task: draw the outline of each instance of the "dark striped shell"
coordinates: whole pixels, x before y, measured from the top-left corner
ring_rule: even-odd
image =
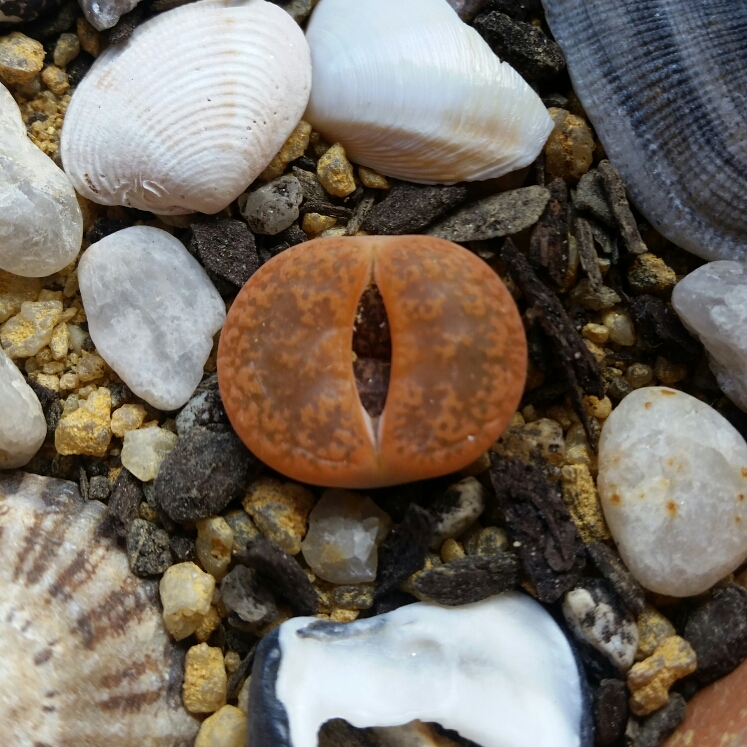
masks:
[[[676,244],[704,258],[744,260],[747,252],[747,2],[743,0],[543,0],[550,29],[565,53],[573,85],[597,131],[612,164],[618,168],[636,205],[657,230]]]
[[[83,502],[74,483],[17,472],[0,474],[0,707],[1,743],[10,747],[191,747],[199,724],[183,707],[181,699],[182,662],[179,651],[167,637],[159,608],[157,583],[136,578],[130,572],[125,555],[106,534],[106,508],[98,501]]]

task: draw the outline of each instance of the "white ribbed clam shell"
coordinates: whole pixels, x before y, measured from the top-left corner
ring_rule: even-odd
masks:
[[[299,121],[307,103],[311,80],[309,51],[301,30],[286,12],[266,0],[202,0],[155,17],[139,27],[125,45],[110,47],[99,57],[74,94],[65,119],[61,142],[63,165],[79,193],[96,202],[109,205],[125,205],[164,214],[217,213],[243,192],[275,155]]]
[[[351,160],[390,176],[426,183],[446,183],[494,178],[528,165],[537,157],[554,125],[539,97],[511,66],[499,60],[475,30],[463,23],[445,0],[322,0],[312,14],[307,33],[313,64],[312,93],[305,118],[331,142],[341,142]]]

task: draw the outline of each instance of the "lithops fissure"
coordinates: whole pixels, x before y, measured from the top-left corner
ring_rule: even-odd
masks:
[[[200,724],[182,708],[180,688],[182,666],[178,650],[169,641],[158,608],[158,585],[132,576],[125,555],[105,533],[106,507],[97,501],[83,502],[74,483],[22,473],[0,474],[0,682],[0,717],[3,744],[15,747],[101,747],[190,747]]]
[[[539,97],[511,66],[500,61],[477,32],[462,22],[446,0],[322,0],[312,14],[306,34],[313,60],[313,87],[305,118],[331,142],[341,142],[351,160],[389,176],[425,183],[449,183],[494,178],[527,165],[535,160],[554,125]]]
[[[574,87],[591,119],[613,165],[619,169],[637,207],[662,234],[680,246],[706,259],[744,259],[747,251],[747,27],[747,4],[739,0],[596,0],[543,0],[551,29],[565,54]]]
[[[454,472],[479,457],[504,430],[521,398],[526,370],[526,340],[518,310],[500,278],[476,256],[458,245],[428,236],[319,238],[282,252],[253,275],[232,304],[218,348],[218,373],[221,393],[230,422],[249,449],[267,465],[297,480],[333,487],[378,487]],[[361,404],[354,377],[352,339],[360,295],[373,282],[378,287],[388,316],[392,342],[391,377],[382,415],[373,419]]]
[[[586,725],[588,708],[579,670],[572,649],[560,628],[537,602],[513,591],[454,609],[418,602],[386,614],[344,625],[296,617],[263,639],[256,656],[250,688],[247,744],[257,747],[316,747],[318,730],[328,719],[342,718],[357,727],[401,725],[415,719],[436,722],[485,747],[586,747],[593,742]]]
[[[215,213],[226,207],[263,171],[299,122],[309,96],[311,75],[309,51],[301,29],[283,9],[264,0],[202,0],[156,16],[137,28],[127,44],[111,46],[101,54],[74,93],[65,118],[61,142],[63,164],[78,192],[95,202],[108,205],[124,205],[163,214]]]
[[[28,139],[19,107],[8,90],[0,83],[0,269],[19,275],[30,277],[43,277],[61,270],[75,258],[81,246],[83,221],[72,183],[60,168]]]

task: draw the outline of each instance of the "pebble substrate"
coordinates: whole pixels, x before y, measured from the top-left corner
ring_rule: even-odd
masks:
[[[711,405],[747,437],[747,416],[721,393],[700,344],[687,333],[669,303],[676,283],[703,263],[653,232],[632,209],[562,69],[562,53],[548,37],[539,4],[530,0],[486,0],[474,25],[499,54],[538,88],[557,126],[533,167],[498,181],[433,187],[392,180],[349,162],[340,146],[330,145],[302,122],[264,175],[267,186],[217,215],[164,220],[133,209],[99,206],[82,198],[84,247],[133,224],[160,227],[178,237],[206,270],[228,306],[255,269],[289,247],[318,236],[423,233],[458,241],[481,257],[504,279],[522,311],[529,342],[530,371],[522,403],[505,435],[484,456],[457,475],[321,500],[322,489],[295,484],[270,471],[245,451],[230,428],[218,394],[215,355],[218,337],[191,402],[179,411],[161,412],[134,395],[97,353],[89,336],[74,263],[47,279],[22,278],[0,271],[0,340],[40,399],[47,425],[46,442],[24,470],[75,481],[85,499],[105,502],[135,575],[160,579],[168,630],[188,649],[183,701],[191,712],[212,716],[197,739],[200,747],[228,744],[226,734],[241,735],[241,712],[224,704],[246,708],[245,682],[257,640],[287,618],[307,613],[343,623],[384,612],[418,599],[459,606],[514,587],[523,589],[569,620],[592,688],[598,745],[658,747],[685,716],[684,703],[705,686],[733,671],[747,655],[747,572],[739,569],[702,594],[679,599],[643,592],[615,551],[597,495],[597,444],[602,424],[631,392],[656,385],[683,391]],[[49,18],[12,28],[25,37],[0,36],[0,77],[19,103],[30,139],[55,161],[69,95],[106,44],[124,40],[139,18],[158,9],[156,3],[143,2],[108,32],[96,32],[68,0]],[[323,544],[358,528],[361,515],[374,518],[367,555],[324,567]],[[369,744],[372,738],[335,722],[322,731],[322,741]],[[359,340],[381,326],[381,311],[370,297],[360,308]],[[387,390],[374,375],[359,381],[367,406],[375,412]],[[202,582],[200,599],[179,597],[179,578]],[[293,11],[302,22],[313,4],[293,1]],[[600,633],[593,617],[604,608],[608,627]],[[55,323],[42,329],[52,301]],[[185,626],[184,610],[201,609]]]

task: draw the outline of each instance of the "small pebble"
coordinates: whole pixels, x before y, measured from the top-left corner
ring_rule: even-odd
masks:
[[[44,412],[37,396],[27,383],[13,361],[0,348],[0,413],[0,469],[13,469],[25,465],[34,455],[42,445],[47,434],[47,427]]]
[[[111,415],[111,394],[106,387],[98,387],[76,410],[63,414],[55,431],[55,447],[58,453],[64,455],[78,454],[99,457],[106,456],[112,435],[110,427]]]
[[[423,601],[429,601],[448,606],[455,606],[474,603],[509,590],[515,587],[518,581],[519,562],[514,554],[506,552],[490,556],[471,556],[455,559],[450,562],[421,571],[414,575],[411,588],[414,594]]]
[[[57,67],[62,68],[66,67],[71,61],[77,57],[80,52],[80,43],[78,37],[72,33],[62,33],[56,42],[53,55],[54,63]]]
[[[531,186],[497,194],[459,208],[443,220],[430,227],[425,233],[430,236],[441,238],[455,242],[486,240],[515,234],[535,224],[542,214],[550,198],[550,193],[545,187]]]
[[[603,325],[608,328],[610,341],[623,346],[631,346],[635,344],[636,337],[633,323],[627,311],[620,309],[610,309],[603,312],[601,316]]]
[[[434,532],[430,547],[436,551],[446,539],[457,537],[476,521],[486,508],[487,491],[475,477],[467,477],[449,488],[431,504],[429,510],[434,520]]]
[[[595,288],[588,278],[582,278],[571,290],[569,294],[570,301],[575,304],[589,310],[598,311],[611,308],[622,301],[620,297],[613,289],[603,285]]]
[[[82,49],[94,57],[98,56],[101,50],[102,43],[101,34],[84,18],[78,18],[76,22],[76,31],[79,42]]]
[[[482,529],[465,542],[465,549],[467,554],[487,556],[501,553],[507,551],[510,546],[507,534],[503,528],[490,526]]]
[[[662,387],[645,387],[629,394],[606,420],[600,438],[598,487],[606,519],[624,562],[639,582],[652,591],[673,596],[689,596],[701,593],[739,566],[747,554],[747,444],[735,429],[711,407],[687,394]]]
[[[421,185],[397,180],[393,182],[391,192],[369,212],[362,225],[363,229],[371,233],[385,235],[398,235],[416,233],[465,201],[468,195],[468,191],[465,185]]]
[[[288,175],[280,177],[269,183],[239,197],[239,208],[241,213],[247,221],[249,227],[255,234],[274,235],[289,227],[299,216],[299,208],[303,199],[301,184],[295,176]]]
[[[373,581],[376,577],[378,557],[378,547],[391,528],[391,519],[369,498],[365,498],[346,490],[331,489],[326,491],[309,515],[309,528],[301,546],[304,558],[316,575],[329,582],[343,584]]]
[[[225,705],[205,720],[201,725],[193,747],[245,747],[247,726],[245,711],[231,705]]]
[[[15,31],[6,36],[0,37],[0,78],[4,83],[12,85],[29,83],[42,68],[45,55],[45,51],[41,43]]]
[[[355,585],[350,585],[336,586],[333,591],[333,599],[335,604],[339,607],[344,609],[363,610],[369,609],[373,606],[374,600],[374,586],[371,584],[359,584]]]
[[[286,141],[279,152],[265,169],[259,177],[269,182],[281,176],[289,164],[304,155],[308,146],[312,129],[310,124],[301,120]],[[310,0],[305,0],[310,5]]]
[[[336,225],[338,218],[322,215],[318,213],[305,213],[302,223],[302,230],[309,235],[314,236]]]
[[[138,515],[138,509],[144,497],[141,483],[124,467],[116,479],[107,509],[108,519],[117,536],[124,538],[128,534],[131,524]]]
[[[638,363],[634,363],[628,367],[625,373],[625,377],[627,381],[633,389],[638,389],[650,383],[653,379],[654,373],[652,368],[646,364]]]
[[[222,653],[219,648],[209,647],[205,642],[192,647],[187,651],[184,667],[183,699],[185,708],[192,713],[213,713],[224,707],[226,699],[227,679]]]
[[[246,478],[258,470],[256,461],[232,431],[216,431],[199,426],[187,431],[180,437],[177,445],[167,456],[162,464],[155,482],[156,502],[172,520],[177,522],[192,521],[217,515],[233,500],[241,496]]]
[[[386,177],[371,169],[359,165],[358,170],[360,179],[363,186],[372,189],[388,189],[392,186]]]
[[[356,187],[352,166],[346,156],[344,149],[340,143],[332,145],[320,158],[317,165],[317,176],[320,183],[329,194],[339,197],[345,197],[355,191]]]
[[[271,478],[261,478],[250,484],[243,502],[245,510],[252,518],[263,535],[277,544],[290,555],[296,555],[301,549],[301,542],[307,531],[309,514],[315,502],[313,494],[306,488],[295,483],[282,483]]]
[[[173,561],[169,545],[169,534],[150,522],[136,517],[132,523],[126,539],[126,548],[131,571],[138,576],[145,577],[162,574],[170,567]]]
[[[105,502],[109,499],[111,492],[111,484],[108,477],[99,475],[95,475],[90,478],[89,484],[88,495],[89,500],[97,500],[101,502]]]
[[[610,331],[607,326],[593,323],[587,323],[582,330],[582,335],[586,338],[597,344],[603,345],[609,339]]]
[[[697,667],[696,655],[689,643],[679,636],[675,635],[664,640],[649,658],[635,664],[628,673],[627,683],[631,692],[630,705],[631,711],[638,716],[646,716],[663,707],[669,701],[669,689],[674,682],[694,672]]]
[[[587,551],[598,570],[607,580],[611,586],[629,610],[638,615],[639,631],[639,641],[638,652],[641,652],[640,633],[640,621],[645,609],[645,592],[625,566],[617,552],[608,545],[600,541],[594,541],[587,544]],[[651,652],[657,646],[660,640],[651,648]],[[674,629],[667,635],[674,635]]]
[[[50,65],[43,70],[41,76],[44,83],[51,92],[57,95],[62,95],[67,92],[70,87],[68,77],[65,71],[54,65]]]
[[[260,584],[256,571],[239,564],[229,572],[223,579],[220,586],[222,600],[228,610],[236,614],[242,623],[246,623],[246,631],[255,630],[274,621],[278,616],[278,609],[272,594]]]
[[[20,313],[13,316],[0,327],[0,343],[6,354],[11,358],[26,358],[34,356],[51,342],[53,332],[62,315],[63,307],[61,301],[55,300],[46,300],[35,302],[22,302]]]
[[[574,523],[581,537],[585,543],[589,543],[610,538],[610,533],[603,515],[596,487],[588,466],[584,464],[564,465],[561,471],[562,498],[569,510]]]
[[[591,130],[585,120],[563,109],[549,108],[549,112],[554,121],[555,126],[544,147],[546,173],[552,178],[562,178],[576,181],[588,172],[593,160],[594,142]]]
[[[228,426],[229,422],[222,403],[220,392],[216,388],[198,393],[187,403],[177,416],[175,422],[178,435],[182,436],[193,427],[211,425],[211,424]]]
[[[600,747],[609,747],[617,742],[623,734],[628,718],[627,689],[624,681],[616,679],[602,679],[598,688],[595,693],[594,706],[594,719],[596,731],[595,742]]]
[[[179,439],[174,433],[159,427],[151,427],[138,430],[129,430],[125,433],[121,455],[122,464],[141,481],[147,482],[155,479],[162,463],[165,458],[175,447]]]
[[[725,676],[738,667],[747,656],[747,591],[737,584],[731,583],[713,590],[711,599],[690,614],[686,623],[683,636],[691,645],[697,657],[698,665],[696,676],[699,683],[706,685]]]
[[[146,410],[142,405],[130,404],[124,404],[112,413],[111,422],[112,433],[119,438],[123,438],[127,432],[136,430],[141,426],[145,419],[146,415]]]
[[[687,705],[683,696],[678,693],[673,693],[670,697],[668,703],[644,721],[631,747],[660,747],[664,741],[685,718]],[[702,742],[697,742],[697,747],[708,747]],[[723,741],[719,747],[723,747]]]
[[[169,633],[177,640],[182,640],[195,632],[205,616],[209,613],[215,587],[215,579],[209,574],[204,572],[193,562],[182,562],[168,568],[161,579],[159,585],[164,623]]]
[[[203,568],[218,581],[223,578],[231,561],[234,536],[233,531],[223,517],[214,516],[196,522],[197,529],[196,550],[197,557]]]
[[[604,224],[610,227],[615,227],[615,218],[608,201],[603,178],[599,171],[594,169],[589,171],[581,177],[574,194],[573,201],[577,209],[587,211]]]
[[[594,396],[586,396],[583,400],[584,408],[587,414],[601,420],[606,419],[612,413],[612,407],[610,399],[606,396],[600,400],[600,399]]]
[[[639,631],[639,645],[636,657],[636,661],[641,661],[651,656],[654,652],[666,639],[676,635],[676,631],[671,622],[654,607],[647,604],[642,612],[638,614],[637,623]]]
[[[571,630],[579,640],[588,644],[601,653],[616,665],[621,673],[625,674],[633,665],[638,644],[638,631],[634,617],[621,603],[619,599],[604,579],[588,579],[566,594],[563,603],[563,613]]]
[[[654,370],[654,374],[661,384],[668,386],[672,386],[686,378],[688,374],[688,370],[686,365],[681,363],[675,363],[659,355],[655,361]]]
[[[636,256],[628,271],[627,276],[628,282],[633,292],[637,294],[650,294],[667,297],[677,283],[676,273],[660,258],[649,252]]]
[[[558,468],[562,466],[565,461],[565,452],[566,448],[562,429],[557,422],[548,418],[541,418],[525,424],[510,426],[503,434],[494,448],[496,453],[534,463],[545,471],[547,465]]]
[[[180,563],[194,560],[196,556],[196,548],[194,540],[187,537],[175,535],[170,538],[170,548],[174,556]]]
[[[694,271],[678,283],[672,295],[672,305],[685,326],[702,342],[708,352],[710,366],[723,392],[743,410],[747,411],[747,346],[743,338],[744,321],[747,314],[747,272],[741,262],[719,261],[706,264]]]
[[[258,268],[260,263],[256,248],[255,238],[243,221],[225,218],[218,218],[191,224],[192,236],[189,249],[212,276],[230,284],[234,292],[244,284]]]
[[[443,562],[447,563],[454,560],[465,557],[465,551],[462,544],[453,539],[447,539],[440,548],[440,556]]]
[[[223,517],[234,533],[234,537],[232,547],[232,556],[244,550],[249,542],[254,539],[260,534],[259,530],[249,515],[242,509],[236,509],[226,513]]]

